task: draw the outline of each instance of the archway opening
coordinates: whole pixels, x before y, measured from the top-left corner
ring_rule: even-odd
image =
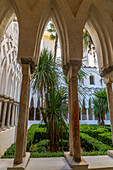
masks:
[[[47,138],[49,142],[48,148],[51,152],[55,152],[63,149],[63,140],[62,132],[64,128],[64,125],[66,128],[66,121],[68,121],[68,109],[67,105],[68,105],[67,99],[68,101],[67,92],[67,86],[66,79],[63,73],[62,67],[61,50],[59,35],[52,19],[48,22],[48,23],[43,34],[40,47],[40,56],[38,65],[33,75],[32,76],[31,86],[30,99],[30,104],[33,97],[34,101],[34,122],[31,123],[29,119],[29,124],[42,123],[44,123],[47,130],[48,137]],[[37,114],[37,110],[39,114],[40,112],[40,115]],[[42,120],[36,120],[40,118]]]

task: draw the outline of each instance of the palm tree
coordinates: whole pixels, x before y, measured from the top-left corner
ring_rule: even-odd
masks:
[[[49,107],[45,109],[46,111],[46,113],[47,127],[50,139],[50,151],[52,152],[56,152],[59,148],[59,139],[61,138],[60,131],[61,133],[61,128],[64,127],[66,128],[66,123],[68,116],[68,103],[67,101],[68,97],[67,92],[67,88],[65,87],[59,87],[55,89],[51,89],[51,91],[50,91],[48,100],[49,102]]]
[[[58,74],[57,67],[55,67],[52,56],[52,53],[47,51],[48,50],[44,49],[41,54],[40,56],[39,63],[34,73],[31,78],[31,83],[32,81],[34,91],[38,90],[39,95],[40,93],[41,99],[41,105],[40,109],[44,120],[45,124],[47,123],[45,117],[44,113],[43,112],[44,100],[44,96],[46,99],[45,101],[47,105],[48,101],[47,103],[48,97],[48,95],[50,87],[53,87],[57,85],[58,79]]]
[[[91,47],[91,44],[93,44],[93,42],[89,33],[85,27],[83,30],[83,49],[84,51],[88,49],[87,48],[88,46],[90,50]]]
[[[33,85],[33,89],[36,91],[37,89],[39,93],[40,91],[41,99],[41,105],[40,110],[42,114],[43,120],[47,128],[49,134],[50,140],[50,149],[53,153],[53,151],[57,151],[59,144],[59,133],[60,127],[59,125],[62,121],[64,125],[65,123],[64,124],[65,121],[67,116],[65,115],[68,113],[67,104],[67,95],[66,91],[67,87],[63,81],[63,75],[59,68],[56,66],[53,60],[52,54],[50,53],[45,49],[44,49],[40,55],[39,64],[36,69],[33,75],[31,80]]]
[[[47,30],[52,34],[50,34],[50,38],[51,40],[55,40],[54,53],[54,62],[56,62],[57,49],[58,41],[58,35],[55,27],[53,23],[51,22],[49,23],[50,29]]]
[[[104,125],[104,121],[105,113],[109,112],[108,111],[108,108],[107,95],[105,87],[104,89],[99,90],[94,93],[95,98],[93,100],[94,108],[93,106],[94,113],[97,117],[98,115],[98,125]]]

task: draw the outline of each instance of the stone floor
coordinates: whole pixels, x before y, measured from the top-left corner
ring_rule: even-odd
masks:
[[[37,158],[39,159],[35,158],[31,158],[26,170],[71,170],[71,169],[67,163],[65,159],[66,158]]]
[[[68,165],[65,159],[66,158],[31,158],[29,163],[26,169],[27,170],[71,170],[71,169]],[[88,169],[91,170],[91,169],[94,170],[113,170],[113,158],[110,158],[112,157],[105,155],[107,156],[85,156],[83,157],[84,159],[89,165]],[[0,170],[7,170],[7,167],[11,165],[13,161],[13,159],[0,159]]]
[[[102,170],[113,170],[113,158],[107,155],[105,156],[83,156],[83,158],[89,165],[88,169],[97,170],[97,169]]]
[[[67,163],[65,159],[66,158],[31,158],[26,169],[27,170],[71,170],[71,169]],[[13,159],[0,159],[0,170],[7,170],[7,167],[11,165],[13,161]]]

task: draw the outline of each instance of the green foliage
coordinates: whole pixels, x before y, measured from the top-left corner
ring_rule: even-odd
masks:
[[[83,133],[80,133],[81,142],[81,146],[87,150],[88,151],[99,151],[106,152],[108,150],[112,150],[113,148],[113,147],[109,146],[105,144],[104,144],[96,139],[92,137],[87,134]]]
[[[64,157],[64,153],[62,152],[58,152],[50,153],[52,152],[44,153],[32,152],[30,157],[33,158],[43,158],[56,157]]]
[[[91,37],[89,33],[86,29],[87,28],[84,28],[83,33],[83,50],[85,51],[89,45],[90,46],[92,44],[93,44]]]
[[[51,40],[55,40],[56,38],[56,30],[54,24],[51,22],[49,23],[50,29],[46,30],[51,33],[50,38]]]
[[[27,133],[27,150],[28,152],[32,144],[35,140],[36,139],[39,141],[41,138],[44,139],[48,138],[47,137],[46,128],[45,127],[41,128],[38,127],[41,125],[35,124],[33,125],[29,128],[29,129]]]
[[[8,149],[1,158],[14,158],[15,147],[15,143],[11,145],[12,146],[8,148]]]
[[[82,156],[102,155],[103,155],[107,154],[107,150],[113,150],[112,143],[112,141],[111,128],[106,126],[88,125],[80,125],[80,132],[82,151]],[[50,146],[49,147],[50,141],[48,138],[48,134],[46,128],[44,124],[39,125],[35,124],[37,125],[32,125],[28,131],[27,137],[27,151],[31,151],[31,157],[60,157],[60,155],[63,156],[63,152],[54,153],[46,152],[49,150]],[[59,147],[63,148],[63,150],[68,151],[69,147],[69,140],[68,142],[69,134],[69,130],[66,131],[64,127],[62,130],[63,134],[61,135],[63,135],[62,139],[59,140]],[[14,158],[15,144],[13,144],[4,154],[2,157],[3,158]],[[67,130],[69,128],[69,125],[65,125],[67,126]],[[65,137],[65,141],[64,139]]]
[[[103,89],[97,91],[96,90],[94,94],[95,98],[93,100],[93,107],[94,113],[97,117],[98,115],[98,124],[102,125],[100,124],[104,125],[104,119],[105,113],[109,112],[108,111],[108,107],[107,96],[106,89],[105,88]],[[100,123],[100,120],[102,120],[102,123]]]
[[[52,54],[50,51],[49,53],[47,49],[44,49],[41,53],[38,66],[37,67],[34,73],[31,78],[31,82],[33,83],[33,88],[34,90],[38,90],[39,92],[43,90],[42,89],[45,91],[46,90],[50,88],[48,87],[55,86],[57,84],[58,78],[58,69],[59,68],[55,67]]]
[[[38,146],[41,147],[42,147],[42,146],[47,148],[49,146],[50,142],[50,140],[46,139],[48,140],[40,140],[42,141],[38,142]]]

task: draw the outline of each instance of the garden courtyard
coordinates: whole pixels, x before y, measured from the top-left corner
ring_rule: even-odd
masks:
[[[66,170],[70,169],[75,170],[106,170],[113,169],[113,28],[113,0],[31,0],[0,0],[0,170]]]
[[[67,163],[65,159],[65,153],[66,155],[69,151],[69,128],[67,124],[67,128],[62,130],[62,137],[60,140],[59,148],[57,152],[50,153],[50,142],[48,136],[47,130],[44,124],[33,124],[29,129],[27,135],[27,152],[30,152],[30,161],[28,167],[27,165],[27,170],[37,170],[37,166],[39,170],[45,170],[43,169],[52,170],[64,170],[62,169],[67,170],[72,168],[67,164]],[[113,150],[112,139],[111,130],[110,126],[85,125],[80,125],[81,150],[82,158],[86,161],[88,165],[88,169],[101,169],[99,170],[106,169],[111,169],[113,166],[113,155],[109,153],[107,154],[108,149],[109,150]],[[6,170],[6,166],[10,167],[13,163],[14,154],[15,150],[15,144],[14,144],[5,152],[0,161],[0,166],[1,170]]]

